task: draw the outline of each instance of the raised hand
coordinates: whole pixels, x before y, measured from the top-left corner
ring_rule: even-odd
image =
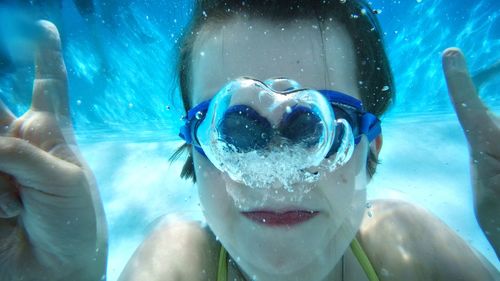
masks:
[[[443,55],[443,67],[451,99],[468,142],[471,161],[471,172],[474,191],[475,209],[479,223],[499,257],[500,245],[500,124],[500,119],[482,103],[468,72],[464,56],[458,48],[448,48]]]
[[[107,248],[106,243],[106,228],[104,214],[92,173],[79,156],[72,130],[68,105],[68,90],[66,70],[62,56],[59,35],[55,26],[46,20],[37,23],[37,32],[35,56],[35,77],[31,109],[17,119],[0,100],[0,280],[100,280],[105,273]]]

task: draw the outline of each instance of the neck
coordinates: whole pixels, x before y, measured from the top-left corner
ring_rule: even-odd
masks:
[[[313,281],[343,281],[345,273],[344,270],[346,262],[344,256],[349,247],[349,242],[346,243],[345,247],[339,247],[338,241],[336,244],[338,248],[345,248],[343,255],[339,258],[335,251],[326,251],[319,255],[307,266],[300,270],[286,274],[280,274],[264,272],[254,267],[250,264],[242,262],[238,264],[232,260],[231,267],[233,272],[232,276],[238,276],[238,280],[253,281],[300,281],[304,280]]]
[[[327,275],[322,278],[317,279],[313,278],[311,280],[312,275],[306,276],[300,276],[296,274],[284,276],[266,275],[261,275],[261,278],[253,278],[240,268],[239,268],[237,264],[233,262],[231,264],[231,268],[232,266],[237,273],[233,275],[239,277],[233,280],[248,281],[262,281],[273,280],[280,281],[284,280],[288,281],[293,280],[306,280],[329,281],[344,281],[344,267],[345,269],[344,260],[343,256],[340,261],[333,267],[331,271],[327,273]]]

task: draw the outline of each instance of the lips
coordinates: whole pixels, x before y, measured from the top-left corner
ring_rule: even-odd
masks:
[[[294,210],[292,211],[281,212],[267,211],[258,211],[242,212],[243,215],[252,220],[258,223],[263,224],[270,226],[287,226],[296,225],[302,223],[311,219],[320,212],[315,211],[299,210]]]

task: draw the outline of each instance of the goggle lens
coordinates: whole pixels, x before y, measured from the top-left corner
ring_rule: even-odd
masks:
[[[229,108],[225,113],[219,125],[219,128],[221,140],[225,142],[235,149],[239,153],[245,153],[254,150],[264,149],[268,144],[273,134],[273,130],[271,125],[268,120],[260,115],[253,109],[245,105],[236,105]]]

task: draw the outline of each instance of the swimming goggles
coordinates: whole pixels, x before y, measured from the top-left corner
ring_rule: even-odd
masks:
[[[198,152],[206,157],[220,170],[227,173],[233,180],[255,187],[266,187],[277,183],[288,188],[298,181],[314,182],[319,179],[319,171],[324,170],[332,171],[346,163],[352,155],[355,145],[359,143],[364,134],[370,143],[381,133],[380,120],[374,115],[365,111],[360,101],[348,95],[333,90],[315,90],[302,88],[297,82],[284,78],[275,78],[264,81],[243,77],[230,82],[211,99],[205,101],[192,108],[183,119],[184,123],[180,130],[179,136],[194,147]]]

